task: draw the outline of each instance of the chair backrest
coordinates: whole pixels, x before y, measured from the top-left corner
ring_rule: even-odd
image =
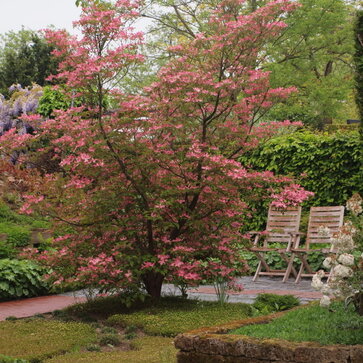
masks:
[[[268,216],[266,230],[268,232],[268,236],[266,239],[268,243],[278,242],[279,243],[288,243],[290,240],[289,232],[298,232],[301,216],[301,206],[291,207],[282,210],[274,208],[273,206],[270,206]]]
[[[339,231],[343,224],[344,212],[344,206],[331,206],[327,207],[311,207],[310,211],[308,229],[306,239],[306,246],[308,249],[311,244],[320,244],[318,243],[330,244],[331,242],[330,238],[332,234]],[[321,229],[325,228],[329,228],[329,233],[322,233]]]

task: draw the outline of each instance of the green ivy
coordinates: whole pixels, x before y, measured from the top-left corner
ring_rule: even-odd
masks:
[[[361,156],[361,145],[358,132],[354,131],[344,133],[338,132],[334,134],[320,133],[313,133],[309,131],[301,131],[291,134],[282,135],[271,139],[259,148],[243,156],[240,160],[243,165],[248,165],[257,170],[268,170],[280,175],[289,175],[297,179],[300,184],[306,189],[314,192],[315,196],[305,203],[306,207],[313,206],[344,205],[347,199],[355,192],[363,194],[363,172]]]
[[[36,296],[44,293],[48,291],[48,287],[42,278],[45,272],[44,268],[38,266],[35,262],[28,260],[2,259],[0,262],[0,300],[8,300],[20,298]]]

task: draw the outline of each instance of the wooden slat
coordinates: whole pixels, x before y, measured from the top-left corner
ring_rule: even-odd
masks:
[[[331,243],[330,237],[324,236],[319,235],[319,229],[327,227],[330,229],[330,233],[332,234],[338,231],[343,224],[344,212],[344,206],[334,206],[330,207],[311,207],[308,226],[307,239],[306,244],[308,249],[311,243]]]

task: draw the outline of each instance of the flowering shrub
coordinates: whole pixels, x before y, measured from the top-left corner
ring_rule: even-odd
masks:
[[[6,100],[3,95],[0,95],[0,136],[11,128],[17,128],[20,134],[31,132],[33,129],[32,125],[26,123],[22,123],[20,119],[19,119],[21,115],[29,115],[35,112],[38,106],[39,100],[43,93],[41,87],[35,84],[31,87],[22,88],[20,84],[14,84],[9,89],[11,96],[9,100]]]
[[[325,275],[324,271],[320,270],[313,276],[312,285],[315,289],[319,290],[324,294],[319,304],[322,306],[329,306],[331,301],[332,296],[339,298],[345,298],[347,303],[352,302],[355,306],[360,315],[363,315],[363,247],[362,239],[363,231],[362,197],[358,194],[354,194],[348,201],[346,206],[348,211],[351,213],[350,220],[344,224],[340,231],[331,237],[333,250],[335,253],[325,259],[323,265],[326,269],[330,270],[330,276],[327,283],[323,283],[322,279]],[[327,231],[322,231],[322,233],[327,233]]]
[[[133,31],[130,22],[138,15],[139,1],[118,0],[114,3],[92,0],[85,2],[80,20],[76,23],[83,37],[70,37],[65,32],[47,31],[45,36],[55,47],[54,55],[61,59],[59,72],[56,77],[63,84],[62,91],[73,100],[82,100],[82,106],[54,111],[54,118],[42,122],[36,134],[29,136],[8,132],[1,137],[0,151],[27,146],[30,150],[22,159],[27,162],[42,158],[51,159],[57,167],[50,172],[28,167],[29,188],[24,195],[23,213],[39,212],[48,215],[60,229],[66,224],[72,227],[53,241],[55,250],[36,255],[51,268],[55,284],[79,283],[109,289],[143,285],[151,296],[159,299],[163,280],[176,280],[178,284],[195,284],[203,280],[230,280],[238,273],[245,273],[244,265],[237,271],[239,251],[245,240],[241,229],[243,216],[249,213],[248,202],[251,196],[260,193],[282,206],[302,201],[307,195],[297,186],[288,187],[291,178],[274,176],[271,172],[258,172],[242,166],[237,158],[246,151],[257,146],[260,141],[290,123],[264,125],[259,122],[261,115],[278,100],[288,97],[294,89],[270,88],[269,75],[257,66],[263,59],[266,42],[278,37],[284,27],[283,18],[298,5],[290,0],[274,1],[248,15],[239,12],[240,0],[229,0],[219,3],[204,31],[191,42],[179,44],[169,50],[175,56],[159,72],[153,84],[136,94],[124,94],[116,84],[133,67],[137,67],[144,57],[138,53],[143,36]],[[108,110],[105,101],[109,97],[116,109]]]

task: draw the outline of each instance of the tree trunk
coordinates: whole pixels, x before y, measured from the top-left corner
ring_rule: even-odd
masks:
[[[359,292],[361,293],[358,293],[357,300],[357,311],[359,315],[363,316],[363,292]]]
[[[152,298],[157,300],[160,299],[161,295],[161,291],[162,285],[164,279],[164,275],[161,275],[163,274],[157,272],[149,271],[144,274],[142,278],[143,281],[147,292]]]

